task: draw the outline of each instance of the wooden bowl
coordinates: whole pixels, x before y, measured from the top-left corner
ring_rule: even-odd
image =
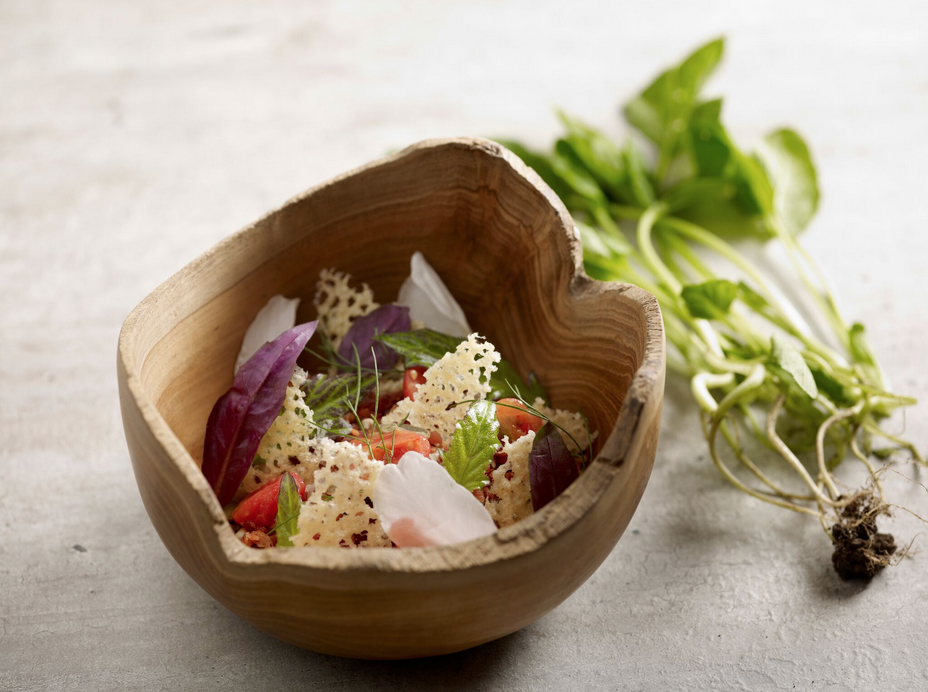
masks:
[[[637,506],[649,478],[658,438],[664,381],[664,342],[659,305],[652,295],[632,285],[593,282],[582,270],[580,241],[571,218],[553,192],[515,156],[495,143],[477,139],[428,140],[310,190],[220,243],[155,290],[125,320],[118,344],[118,376],[123,422],[138,487],[150,518],[171,555],[209,594],[256,627],[287,642],[327,654],[386,659],[432,656],[466,649],[519,630],[555,608],[594,572],[618,541]],[[418,549],[249,549],[236,539],[215,496],[200,471],[205,424],[213,403],[230,386],[233,366],[244,331],[259,308],[275,293],[302,298],[298,322],[314,318],[313,289],[320,269],[335,266],[370,284],[381,303],[394,299],[416,249],[422,250],[462,305],[473,328],[490,339],[523,374],[534,369],[557,407],[583,410],[599,435],[596,459],[576,483],[543,510],[491,536],[456,546]]]

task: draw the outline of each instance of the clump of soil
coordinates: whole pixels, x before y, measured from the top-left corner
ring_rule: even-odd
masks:
[[[891,559],[897,549],[894,537],[890,534],[878,532],[876,520],[880,514],[890,514],[886,505],[875,497],[871,492],[866,491],[859,494],[846,506],[841,511],[838,522],[831,527],[834,549],[832,560],[836,572],[845,580],[860,579],[869,580],[885,567],[891,564]]]

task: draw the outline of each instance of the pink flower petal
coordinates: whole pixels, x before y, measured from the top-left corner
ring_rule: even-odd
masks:
[[[471,493],[454,481],[440,464],[415,452],[406,452],[397,464],[387,464],[381,472],[374,486],[372,499],[381,524],[389,537],[400,547],[418,547],[448,545],[471,540],[491,534],[497,530],[494,522],[485,508]]]

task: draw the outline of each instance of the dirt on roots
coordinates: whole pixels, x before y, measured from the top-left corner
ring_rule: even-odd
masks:
[[[845,580],[860,579],[869,580],[892,562],[892,558],[897,550],[895,539],[891,534],[878,532],[876,518],[880,515],[889,515],[888,507],[869,490],[856,494],[850,503],[841,510],[838,522],[831,527],[831,531],[834,548],[832,559],[835,571]]]

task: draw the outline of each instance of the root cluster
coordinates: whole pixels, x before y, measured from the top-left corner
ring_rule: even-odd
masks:
[[[895,539],[891,534],[879,532],[877,526],[877,516],[889,514],[888,506],[869,489],[865,489],[853,496],[848,504],[839,511],[837,523],[832,525],[831,532],[834,549],[832,560],[835,570],[841,578],[847,580],[860,579],[869,580],[890,564],[897,550]]]

